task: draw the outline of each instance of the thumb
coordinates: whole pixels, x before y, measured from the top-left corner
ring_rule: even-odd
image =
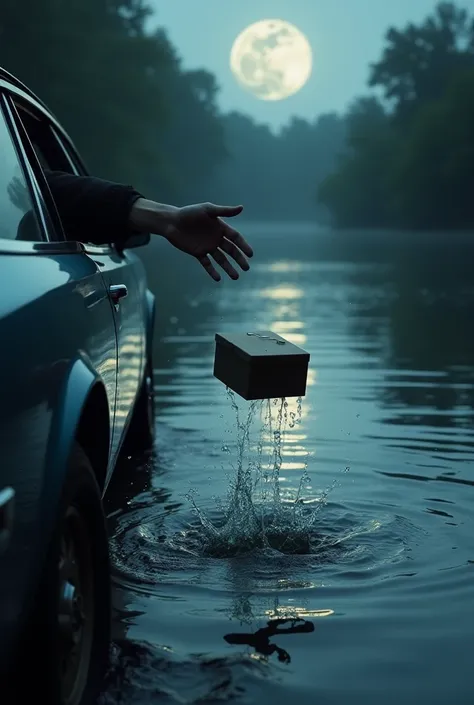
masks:
[[[243,205],[233,206],[222,206],[210,203],[209,203],[206,208],[209,215],[213,217],[231,217],[239,215],[243,210]]]

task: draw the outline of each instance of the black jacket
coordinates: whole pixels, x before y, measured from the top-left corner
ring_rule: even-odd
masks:
[[[45,171],[46,178],[65,232],[66,239],[99,244],[122,244],[132,233],[128,223],[130,211],[133,203],[143,196],[132,187],[89,176],[80,176],[58,171]]]

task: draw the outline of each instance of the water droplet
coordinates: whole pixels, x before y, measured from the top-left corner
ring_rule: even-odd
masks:
[[[198,521],[197,528],[183,535],[183,542],[199,541],[198,551],[215,556],[225,556],[234,555],[257,548],[272,548],[284,552],[292,552],[291,546],[301,545],[301,541],[306,542],[316,520],[316,516],[327,501],[327,495],[337,486],[335,482],[316,501],[310,475],[307,471],[307,456],[296,496],[290,501],[281,485],[282,456],[286,453],[285,438],[288,405],[285,399],[253,403],[246,410],[237,404],[234,395],[229,394],[229,399],[235,414],[234,429],[226,431],[237,435],[236,442],[223,443],[221,447],[223,453],[234,453],[236,458],[222,459],[221,466],[229,484],[227,493],[221,498],[213,495],[212,499],[218,512],[219,519],[217,524],[196,502],[195,497],[199,495],[195,488],[187,494]],[[256,413],[263,411],[259,438],[255,442],[250,434],[252,422],[256,419]],[[294,423],[301,410],[300,405],[290,413],[290,422]],[[273,406],[277,406],[276,413],[272,415]]]

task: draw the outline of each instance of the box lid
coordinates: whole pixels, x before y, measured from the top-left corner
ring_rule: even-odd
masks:
[[[310,356],[305,350],[291,343],[272,331],[250,331],[247,333],[237,333],[221,334],[217,333],[215,336],[216,344],[220,344],[226,347],[232,348],[234,353],[246,359],[273,357],[293,356],[302,357],[309,361]]]

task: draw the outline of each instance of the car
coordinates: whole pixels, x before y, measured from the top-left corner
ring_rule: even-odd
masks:
[[[109,650],[111,611],[109,554],[103,497],[122,452],[140,452],[152,446],[154,429],[152,347],[155,299],[147,284],[144,267],[135,249],[147,243],[150,237],[134,235],[121,247],[90,245],[86,231],[81,242],[67,240],[44,174],[47,168],[86,176],[88,172],[70,137],[41,100],[10,73],[0,69],[0,288],[1,392],[0,415],[0,665],[0,697],[4,703],[5,681],[13,691],[22,693],[30,686],[49,705],[83,705],[93,702],[100,689]]]

